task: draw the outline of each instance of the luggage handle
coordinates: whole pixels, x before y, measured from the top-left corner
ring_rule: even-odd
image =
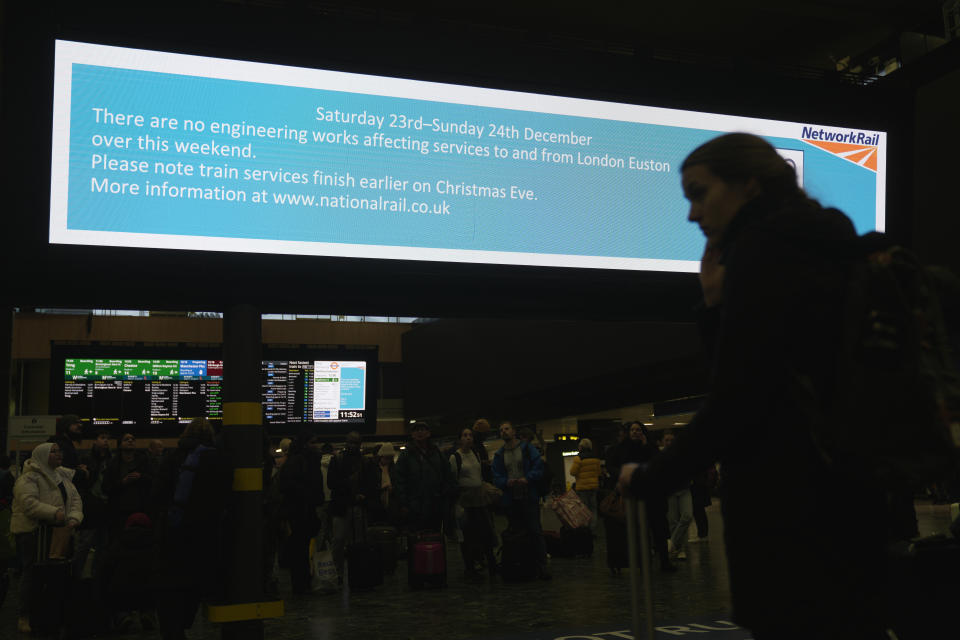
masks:
[[[645,505],[644,501],[631,497],[627,497],[626,519],[628,546],[628,556],[630,568],[631,607],[632,617],[632,636],[637,640],[644,637],[648,640],[654,640],[652,585],[650,565],[652,561],[650,551]],[[641,635],[640,613],[638,605],[639,578],[637,574],[638,559],[636,540],[638,529],[643,557],[641,561],[644,598],[644,611],[646,616],[645,635]]]
[[[49,559],[49,549],[52,538],[52,531],[50,526],[41,524],[37,528],[35,562],[39,564]]]
[[[354,532],[354,542],[361,543],[367,543],[367,536],[366,513],[364,507],[361,505],[352,506],[352,521]]]

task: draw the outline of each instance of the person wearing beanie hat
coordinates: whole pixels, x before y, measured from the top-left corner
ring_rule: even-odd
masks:
[[[569,473],[575,478],[576,486],[576,493],[590,510],[593,516],[590,522],[589,527],[592,535],[596,535],[598,516],[597,490],[599,486],[601,471],[601,461],[594,453],[591,439],[584,438],[579,441],[579,455],[575,457]]]
[[[140,527],[138,528],[148,529],[152,528],[152,522],[150,518],[146,513],[138,512],[130,515],[126,520],[124,528],[127,529],[134,527]]]
[[[15,537],[17,550],[22,569],[19,592],[18,630],[27,634],[31,631],[29,616],[31,605],[31,585],[33,577],[33,567],[36,561],[38,540],[37,529],[43,525],[65,526],[71,533],[83,519],[82,503],[78,491],[70,480],[71,474],[61,468],[62,453],[58,444],[49,442],[38,445],[33,451],[31,458],[24,463],[24,470],[15,483],[10,530]]]
[[[118,629],[122,632],[132,631],[139,620],[141,630],[150,631],[157,627],[155,610],[156,604],[153,575],[155,571],[154,564],[157,553],[151,518],[145,512],[134,512],[126,518],[124,526],[109,549],[103,562],[99,578],[107,601],[111,605]]]

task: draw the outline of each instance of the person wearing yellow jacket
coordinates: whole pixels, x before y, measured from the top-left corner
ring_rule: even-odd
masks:
[[[597,491],[599,487],[601,472],[601,460],[594,454],[591,440],[585,438],[580,441],[579,448],[579,455],[574,459],[570,472],[576,481],[576,491],[578,495],[591,512],[593,516],[590,522],[591,533],[595,536],[598,519],[597,504]]]

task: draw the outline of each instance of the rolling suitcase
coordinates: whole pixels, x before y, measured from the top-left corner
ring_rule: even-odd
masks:
[[[650,566],[650,547],[645,504],[633,498],[626,498],[626,515],[628,554],[630,570],[631,605],[632,619],[631,629],[633,638],[638,639],[654,640],[652,584]],[[641,615],[639,604],[640,578],[637,571],[638,564],[642,567],[642,582],[644,602],[644,623],[641,627]],[[636,539],[639,531],[642,556],[638,554]],[[645,630],[646,634],[641,634],[641,629]]]
[[[398,547],[398,532],[396,528],[388,525],[373,525],[368,528],[367,533],[367,540],[372,544],[379,546],[381,554],[382,564],[382,569],[385,574],[394,574],[397,565]]]
[[[558,532],[543,532],[548,554],[552,557],[559,558],[591,557],[593,552],[593,537],[589,527],[583,527],[576,529],[565,527]]]
[[[64,607],[70,586],[70,562],[65,559],[49,559],[49,552],[52,535],[52,527],[42,526],[38,529],[37,538],[36,561],[31,570],[29,617],[31,629],[35,635],[56,635],[64,623]]]
[[[370,542],[366,539],[367,528],[365,522],[365,516],[362,507],[354,507],[353,518],[355,541],[346,547],[346,551],[348,586],[352,589],[369,589],[381,585],[383,581],[383,570],[380,546]]]
[[[571,529],[565,528],[561,530],[561,541],[563,545],[570,557],[592,557],[594,545],[593,535],[589,527],[581,527],[576,529]]]
[[[441,532],[424,531],[413,535],[408,546],[409,550],[408,565],[408,582],[411,588],[416,589],[427,587],[447,587],[446,554],[446,548]]]
[[[500,569],[503,580],[509,582],[517,582],[535,579],[538,575],[536,542],[533,534],[525,529],[508,529],[502,533],[501,563]]]

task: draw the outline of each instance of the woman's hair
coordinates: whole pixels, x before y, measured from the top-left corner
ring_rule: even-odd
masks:
[[[206,443],[213,443],[215,434],[211,423],[205,418],[199,417],[193,419],[184,430],[181,436],[182,438],[193,437],[198,439]]]
[[[745,133],[730,133],[715,138],[705,143],[689,154],[682,164],[681,171],[695,165],[705,165],[712,173],[725,182],[731,184],[744,183],[752,178],[756,179],[764,195],[779,197],[805,194],[798,184],[794,166],[777,153],[776,149],[760,137]]]

